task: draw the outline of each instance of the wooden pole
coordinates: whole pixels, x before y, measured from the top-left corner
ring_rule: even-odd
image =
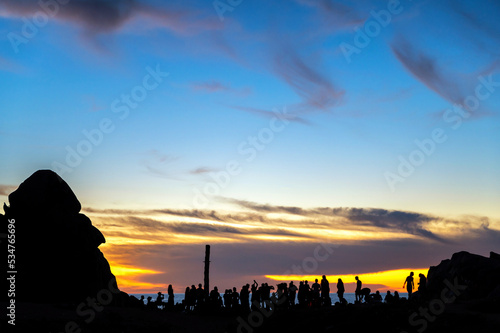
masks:
[[[209,275],[210,255],[210,245],[206,245],[205,255],[205,259],[204,264],[205,262],[204,271],[204,291],[206,296],[208,296],[210,291],[209,290]]]

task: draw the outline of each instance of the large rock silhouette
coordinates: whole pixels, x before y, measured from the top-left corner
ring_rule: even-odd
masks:
[[[500,298],[500,256],[492,251],[489,258],[483,256],[463,251],[462,252],[454,253],[450,259],[443,260],[439,265],[430,267],[428,274],[428,282],[427,287],[430,292],[436,296],[440,295],[442,290],[447,286],[443,283],[447,280],[453,285],[456,278],[458,284],[466,286],[466,289],[460,291],[459,299],[466,300],[493,298]]]
[[[82,206],[66,182],[55,173],[49,170],[39,170],[23,182],[18,189],[9,195],[10,206],[3,205],[6,216],[2,216],[2,229],[6,232],[8,219],[14,219],[16,240],[15,247],[17,276],[16,277],[16,301],[50,302],[78,302],[90,297],[94,298],[102,290],[116,291],[116,280],[107,261],[98,247],[105,239],[101,232],[93,226],[88,216],[79,213]]]

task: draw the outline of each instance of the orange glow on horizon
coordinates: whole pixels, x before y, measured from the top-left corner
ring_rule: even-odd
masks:
[[[388,290],[394,290],[400,292],[406,292],[406,288],[402,287],[407,276],[413,271],[414,273],[414,282],[415,286],[414,291],[418,288],[419,273],[423,273],[427,277],[428,268],[403,268],[403,269],[357,274],[332,275],[326,276],[331,285],[335,285],[340,277],[346,286],[346,292],[354,292],[354,290],[349,290],[348,283],[355,284],[355,276],[358,276],[364,285],[382,285],[386,286]],[[321,280],[321,276],[315,275],[267,275],[264,277],[277,281],[300,281],[307,280],[313,283],[315,279]],[[333,287],[332,292],[337,291]],[[375,292],[377,289],[371,291]]]
[[[158,284],[141,281],[144,275],[158,274],[162,274],[163,272],[147,269],[136,267],[120,265],[115,265],[110,263],[111,271],[116,277],[118,286],[120,289],[129,293],[154,293],[160,290],[167,290],[167,284]]]

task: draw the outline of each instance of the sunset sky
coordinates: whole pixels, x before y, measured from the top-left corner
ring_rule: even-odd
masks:
[[[8,203],[8,194],[37,169],[53,169],[70,185],[82,204],[82,210],[102,232],[108,241],[100,247],[118,278],[118,284],[125,292],[165,292],[169,283],[177,293],[188,285],[202,283],[205,244],[212,245],[211,284],[223,289],[256,281],[274,283],[326,275],[332,283],[342,276],[350,293],[357,273],[370,288],[400,290],[409,270],[426,274],[429,267],[461,250],[485,255],[500,250],[500,9],[499,1],[363,0],[213,1],[63,0],[4,0],[0,2],[0,201]]]

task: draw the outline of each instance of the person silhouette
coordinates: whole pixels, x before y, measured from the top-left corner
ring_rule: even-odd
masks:
[[[362,281],[358,279],[360,278],[357,276],[355,276],[356,283],[356,287],[355,294],[356,301],[361,301],[363,296],[362,293]]]
[[[405,284],[407,289],[408,295],[408,300],[410,300],[412,293],[413,288],[414,290],[414,282],[413,275],[414,277],[414,272],[410,272],[410,274],[406,279],[404,283],[403,288],[405,288]]]
[[[426,278],[424,274],[420,273],[419,275],[418,290],[422,295],[425,294],[426,290],[426,285],[427,283]]]
[[[240,302],[243,309],[246,310],[249,308],[249,300],[250,286],[251,285],[247,284],[243,286],[240,292]]]
[[[303,281],[300,281],[298,291],[298,296],[297,294],[299,306],[303,306],[305,304],[306,294],[304,283]]]
[[[386,295],[384,299],[384,302],[387,303],[393,303],[394,299],[394,297],[389,290],[388,290]]]
[[[344,295],[345,289],[344,284],[341,278],[338,279],[337,288],[337,293],[339,300],[340,303],[343,304],[344,304]]]
[[[197,293],[195,285],[191,285],[191,289],[189,291],[189,302],[190,310],[194,310],[196,303],[197,297]]]
[[[156,301],[155,302],[156,307],[160,307],[161,308],[163,307],[163,303],[164,295],[160,292],[158,292]]]
[[[209,297],[209,298],[211,305],[217,309],[220,309],[222,305],[222,299],[219,293],[218,288],[216,285],[213,290],[210,292]]]
[[[311,305],[312,298],[312,294],[311,289],[308,283],[308,280],[305,280],[304,283],[304,287],[305,303],[308,307],[309,306]]]
[[[167,303],[169,308],[173,308],[174,304],[174,294],[172,285],[171,284],[168,286],[168,290],[167,292],[168,296],[168,300]]]
[[[316,305],[318,302],[319,304],[321,286],[320,285],[318,282],[318,279],[315,279],[315,281],[312,285],[311,287],[312,293],[312,302]]]
[[[330,289],[329,282],[327,279],[325,275],[322,276],[321,285],[321,297],[323,305],[331,305],[331,300],[329,295],[330,293]]]
[[[150,296],[147,297],[147,301],[146,308],[149,309],[153,309],[155,308],[155,304],[152,300],[152,297]]]
[[[231,300],[232,304],[231,307],[235,309],[236,309],[239,307],[240,297],[239,293],[237,292],[237,288],[235,287],[233,287],[231,296]]]
[[[290,306],[294,306],[295,305],[296,295],[298,288],[294,285],[293,281],[291,281],[288,288],[289,292]]]
[[[191,295],[190,290],[189,285],[187,288],[186,286],[185,293],[184,302],[186,306],[186,310],[190,311],[190,302],[191,298],[190,293]]]
[[[198,287],[196,290],[196,303],[197,307],[201,307],[205,300],[205,292],[203,288],[201,282],[200,284],[199,282]]]

